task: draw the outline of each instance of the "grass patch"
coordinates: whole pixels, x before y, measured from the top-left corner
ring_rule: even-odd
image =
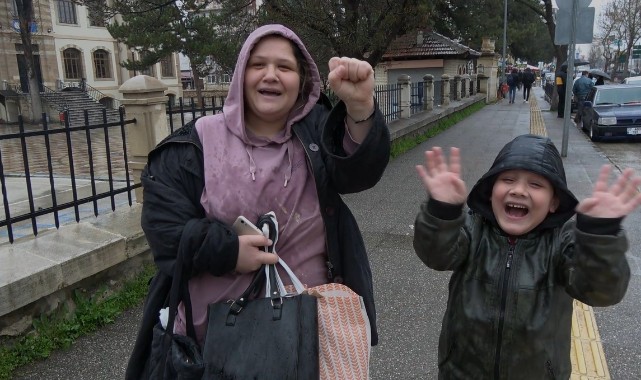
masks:
[[[393,141],[391,145],[391,151],[390,155],[392,159],[399,156],[404,153],[417,146],[428,139],[437,135],[481,109],[486,105],[482,101],[473,105],[439,120],[425,132],[419,135],[410,137],[401,137]]]
[[[76,309],[72,314],[65,309],[51,317],[43,316],[33,322],[34,330],[28,334],[15,340],[12,344],[8,344],[0,348],[0,380],[7,380],[11,378],[14,370],[19,367],[49,357],[54,350],[68,347],[78,338],[95,331],[101,327],[111,323],[124,311],[139,304],[147,294],[149,278],[154,274],[155,268],[152,264],[145,266],[142,272],[133,279],[124,283],[120,289],[105,297],[107,289],[103,288],[91,296],[87,296],[81,291],[76,291],[74,295]]]

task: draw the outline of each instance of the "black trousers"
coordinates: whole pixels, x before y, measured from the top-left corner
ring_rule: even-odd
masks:
[[[564,115],[565,101],[565,92],[564,90],[562,91],[558,91],[558,106],[557,113],[559,117],[563,117]]]
[[[531,88],[533,86],[529,85],[524,85],[523,90],[523,96],[524,100],[529,101],[529,99]]]

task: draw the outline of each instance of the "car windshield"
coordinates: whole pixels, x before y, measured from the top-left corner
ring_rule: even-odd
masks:
[[[596,105],[619,104],[641,103],[641,87],[628,87],[620,86],[622,87],[603,89],[599,89],[596,94],[594,104]]]

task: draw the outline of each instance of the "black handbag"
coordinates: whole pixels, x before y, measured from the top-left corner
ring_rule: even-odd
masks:
[[[196,336],[192,318],[191,301],[187,281],[184,276],[185,264],[191,258],[182,256],[191,254],[179,248],[174,270],[169,296],[167,329],[163,328],[160,322],[154,325],[150,356],[144,372],[146,379],[157,379],[168,380],[172,379],[191,380],[202,379],[205,367],[200,348],[196,340]],[[174,322],[178,306],[181,301],[184,303],[187,332],[186,336],[173,333]]]
[[[285,295],[275,265],[270,265],[262,268],[242,295],[237,300],[216,303],[208,305],[208,324],[203,355],[205,362],[205,379],[260,379],[299,380],[319,379],[317,302],[315,297],[305,294]],[[256,225],[262,229],[261,223],[270,225],[270,237],[275,244],[277,237],[273,235],[277,229],[274,218],[266,220],[262,217]],[[269,297],[249,299],[262,288],[265,283]]]

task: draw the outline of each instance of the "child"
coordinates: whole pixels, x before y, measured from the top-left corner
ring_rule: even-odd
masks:
[[[490,169],[474,186],[466,200],[471,213],[462,213],[467,191],[462,179],[459,150],[452,147],[448,164],[439,147],[426,151],[426,164],[416,168],[430,198],[422,206],[415,223],[414,249],[421,260],[432,269],[453,271],[449,286],[449,297],[439,341],[439,379],[569,379],[571,371],[570,356],[570,335],[573,298],[592,306],[606,306],[618,303],[625,294],[631,273],[624,254],[629,245],[620,224],[625,217],[641,204],[641,196],[637,189],[641,180],[626,168],[613,185],[607,186],[611,168],[606,165],[601,170],[592,195],[579,203],[568,189],[561,157],[550,139],[532,135],[517,136],[501,150]],[[570,219],[577,211],[576,221]]]

